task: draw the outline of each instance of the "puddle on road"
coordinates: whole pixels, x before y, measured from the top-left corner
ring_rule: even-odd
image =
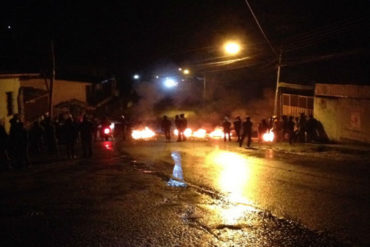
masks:
[[[172,177],[170,179],[167,184],[170,186],[177,187],[187,187],[187,185],[184,180],[182,167],[181,160],[181,156],[179,152],[173,152],[172,151],[171,156],[175,163],[174,165]]]

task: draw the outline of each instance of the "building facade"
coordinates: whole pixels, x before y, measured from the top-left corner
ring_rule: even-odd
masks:
[[[341,142],[355,142],[370,143],[370,86],[331,84],[315,84],[314,109],[314,117],[322,123],[330,140]]]

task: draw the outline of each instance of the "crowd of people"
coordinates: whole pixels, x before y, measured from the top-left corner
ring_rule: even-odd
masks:
[[[64,114],[53,121],[50,117],[46,114],[33,123],[27,131],[17,114],[10,121],[10,130],[8,135],[4,127],[0,123],[0,165],[2,169],[27,167],[31,165],[30,160],[30,154],[40,155],[45,153],[59,157],[65,157],[69,159],[77,159],[76,142],[81,143],[82,157],[87,158],[92,157],[92,142],[94,137],[93,133],[96,133],[96,125],[87,114],[81,120],[77,118],[73,118],[71,114]]]
[[[284,115],[280,118],[274,116],[266,119],[262,119],[257,126],[256,131],[253,131],[253,124],[249,115],[243,122],[240,116],[236,117],[233,122],[227,116],[223,119],[222,124],[224,136],[223,138],[225,142],[231,141],[232,131],[234,131],[236,138],[237,143],[238,141],[240,147],[243,146],[244,140],[246,140],[246,148],[251,146],[253,133],[257,133],[258,141],[263,142],[262,138],[265,133],[272,132],[274,135],[274,142],[288,142],[291,144],[294,142],[298,143],[313,142],[327,142],[328,138],[323,128],[322,124],[311,115],[307,116],[302,112],[299,117],[287,116]],[[175,126],[179,133],[177,141],[185,141],[186,139],[184,132],[187,127],[187,120],[182,113],[181,115],[176,115],[175,120]],[[165,135],[167,141],[170,141],[171,137],[171,122],[167,116],[163,116],[161,127]]]
[[[275,141],[278,142],[288,141],[291,145],[294,142],[302,143],[323,142],[327,142],[328,138],[321,123],[316,119],[314,118],[312,114],[307,117],[304,113],[301,113],[299,117],[287,116],[284,115],[280,118],[276,117],[272,117],[267,120],[266,119],[262,119],[258,126],[258,135],[259,141],[262,141],[262,135],[267,132],[270,131],[274,133]]]

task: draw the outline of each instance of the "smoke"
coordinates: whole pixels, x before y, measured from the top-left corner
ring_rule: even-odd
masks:
[[[229,117],[232,121],[235,117],[240,116],[243,120],[247,116],[251,117],[253,122],[257,122],[272,115],[274,95],[272,88],[265,88],[257,82],[251,83],[241,82],[239,77],[231,78],[230,75],[224,78],[216,76],[208,76],[205,93],[203,87],[205,82],[194,77],[192,80],[181,81],[181,78],[177,78],[179,83],[178,87],[170,89],[163,87],[162,80],[154,80],[151,82],[137,82],[134,86],[135,91],[139,97],[139,101],[133,106],[132,112],[135,119],[143,121],[157,121],[161,116],[166,115],[173,120],[174,116],[181,113],[185,113],[190,126],[197,127],[203,127],[220,125],[225,116]],[[206,92],[206,98],[202,97]]]

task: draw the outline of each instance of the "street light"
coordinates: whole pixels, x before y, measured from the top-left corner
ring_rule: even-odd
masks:
[[[231,55],[235,55],[239,53],[241,49],[240,43],[239,45],[238,43],[233,41],[230,41],[224,44],[224,50],[226,54]]]
[[[172,88],[177,86],[178,84],[178,83],[175,79],[168,77],[167,76],[163,82],[164,86],[167,88]]]
[[[187,75],[190,74],[190,70],[188,69],[184,69],[183,72],[183,74]]]
[[[133,74],[133,79],[137,80],[140,79],[140,75],[136,74],[134,76]]]

